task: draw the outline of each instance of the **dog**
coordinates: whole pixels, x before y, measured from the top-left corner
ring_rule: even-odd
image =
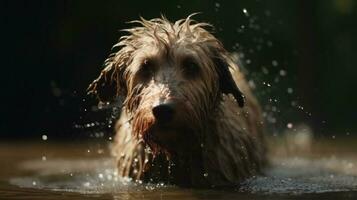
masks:
[[[88,91],[99,99],[99,102],[109,104],[120,98],[124,99],[120,116],[116,123],[115,128],[116,135],[112,147],[112,152],[115,157],[119,176],[142,182],[159,182],[192,187],[223,187],[236,185],[247,178],[260,173],[266,162],[266,146],[264,136],[263,120],[258,102],[252,93],[244,77],[219,40],[205,29],[214,27],[206,23],[199,23],[193,20],[191,16],[172,23],[164,17],[148,20],[142,19],[131,22],[140,24],[136,27],[124,30],[129,34],[121,37],[104,63],[104,68],[97,79],[90,84]]]

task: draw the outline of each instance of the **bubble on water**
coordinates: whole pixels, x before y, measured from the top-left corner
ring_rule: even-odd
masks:
[[[36,180],[35,182],[34,180],[32,183],[33,186],[36,186],[37,184]]]
[[[288,123],[287,126],[287,128],[291,129],[292,127],[293,129],[293,124],[292,123]]]
[[[48,136],[46,135],[42,135],[42,140],[46,141],[48,138]]]
[[[345,166],[349,169],[352,169],[354,166],[354,164],[350,162]]]
[[[83,183],[83,186],[86,187],[90,187],[91,183],[90,185],[90,182],[87,182]]]
[[[249,13],[246,8],[242,8],[244,9],[242,10],[245,16],[248,17],[249,17]]]

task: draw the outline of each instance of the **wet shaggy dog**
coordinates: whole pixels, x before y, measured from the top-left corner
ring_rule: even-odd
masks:
[[[162,182],[184,186],[202,187],[213,186],[232,186],[253,175],[259,173],[265,162],[266,158],[262,119],[259,105],[252,94],[239,68],[231,59],[219,40],[205,29],[211,25],[204,23],[198,23],[188,17],[172,23],[163,17],[150,20],[133,21],[140,26],[126,30],[128,35],[121,37],[118,43],[114,45],[113,52],[105,62],[105,66],[100,75],[89,87],[89,91],[97,96],[101,103],[110,103],[121,97],[125,99],[120,117],[117,121],[115,128],[116,134],[112,150],[117,162],[118,174],[123,177],[128,177],[135,181],[154,182]]]

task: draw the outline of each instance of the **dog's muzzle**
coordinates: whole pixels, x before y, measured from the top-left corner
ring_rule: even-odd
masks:
[[[154,116],[158,123],[159,124],[164,125],[169,123],[173,120],[175,113],[176,105],[174,102],[170,101],[169,102],[161,103],[157,105],[152,108],[152,112]]]

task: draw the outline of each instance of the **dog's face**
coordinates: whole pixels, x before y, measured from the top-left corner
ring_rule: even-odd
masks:
[[[200,138],[199,133],[205,128],[209,118],[215,112],[223,93],[231,93],[236,99],[239,105],[243,106],[243,97],[235,83],[228,68],[234,64],[228,59],[226,52],[219,41],[203,28],[206,24],[194,24],[189,18],[172,24],[165,19],[156,19],[149,21],[143,20],[139,22],[144,26],[135,28],[129,30],[130,35],[123,38],[118,44],[122,48],[117,52],[113,53],[106,62],[106,67],[99,78],[93,82],[89,88],[103,100],[109,100],[117,95],[125,96],[124,108],[132,119],[132,132],[138,139],[142,139],[154,150],[164,149],[170,152],[181,152],[189,149],[186,144],[190,141],[197,143]]]

